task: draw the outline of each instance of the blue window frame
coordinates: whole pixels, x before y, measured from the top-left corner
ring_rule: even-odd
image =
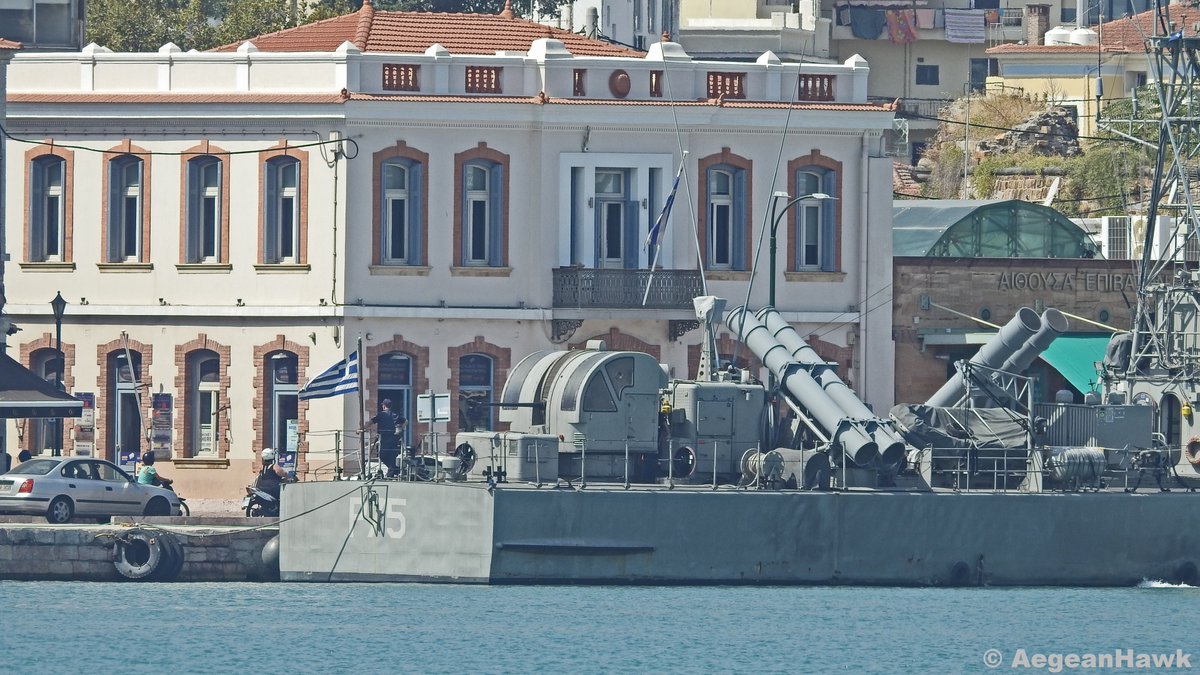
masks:
[[[130,155],[124,155],[111,161],[109,167],[109,225],[107,247],[107,262],[140,262],[142,244],[144,163],[140,158]]]
[[[504,176],[502,164],[486,161],[472,161],[463,165],[462,186],[463,203],[460,227],[462,228],[462,264],[466,266],[501,266],[503,262],[502,250],[504,205],[502,201]]]
[[[382,203],[380,213],[380,240],[382,248],[381,260],[383,264],[406,265],[420,265],[422,209],[424,205],[420,203],[423,168],[420,163],[404,160],[388,160],[381,165]]]
[[[65,217],[65,159],[55,156],[44,156],[33,160],[31,167],[31,186],[29,235],[30,239],[29,252],[30,261],[41,262],[62,260],[64,245]]]
[[[707,228],[706,236],[707,248],[707,264],[710,270],[745,270],[745,249],[746,219],[745,212],[746,170],[726,165],[718,165],[708,169],[706,177]]]
[[[222,208],[222,161],[215,156],[203,156],[189,160],[187,166],[188,193],[187,198],[187,230],[185,248],[185,258],[188,263],[215,263],[220,261],[223,213]]]
[[[265,187],[266,191],[264,229],[264,263],[300,263],[299,253],[300,225],[300,160],[290,157],[277,157],[267,161]]]

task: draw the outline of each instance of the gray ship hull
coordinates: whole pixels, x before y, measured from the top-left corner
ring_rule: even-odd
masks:
[[[399,581],[473,583],[1008,585],[1127,586],[1146,578],[1195,582],[1200,554],[1200,530],[1180,518],[1192,498],[1183,493],[1083,493],[897,492],[875,491],[821,492],[641,488],[590,485],[583,490],[502,486],[490,492],[479,483],[329,482],[286,485],[281,526],[281,579],[288,581]]]

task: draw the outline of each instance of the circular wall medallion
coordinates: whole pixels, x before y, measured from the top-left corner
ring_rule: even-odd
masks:
[[[616,98],[624,98],[629,94],[631,87],[630,77],[625,70],[616,70],[610,75],[609,82],[610,91]]]

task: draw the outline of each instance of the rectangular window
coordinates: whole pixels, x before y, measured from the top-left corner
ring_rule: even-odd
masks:
[[[388,206],[389,228],[388,232],[389,238],[388,256],[390,261],[397,262],[407,262],[407,221],[406,217],[407,203],[405,198],[394,198],[389,200]]]
[[[799,229],[800,233],[800,267],[820,267],[820,243],[821,209],[819,205],[802,204],[799,210],[801,221]]]
[[[300,196],[298,191],[299,181],[300,162],[293,158],[285,157],[271,160],[267,165],[267,184],[265,228],[264,235],[265,240],[264,263],[298,263],[299,215]]]
[[[710,171],[709,184],[709,225],[710,229],[709,258],[711,267],[718,269],[732,269],[734,261],[733,249],[735,244],[734,227],[734,196],[733,192],[734,177],[731,172],[722,170]]]
[[[108,262],[136,262],[140,260],[141,252],[143,163],[141,159],[127,155],[110,161],[109,233],[108,250]]]
[[[419,264],[416,254],[418,249],[417,241],[420,218],[417,203],[422,165],[401,160],[392,160],[382,164],[383,203],[381,207],[381,219],[382,263],[387,264]]]
[[[573,69],[573,96],[585,96],[585,85],[586,69]]]
[[[502,67],[467,66],[465,76],[465,88],[467,93],[488,93],[497,94],[502,93],[501,80]]]
[[[222,204],[221,185],[222,167],[221,160],[210,156],[190,160],[187,165],[188,177],[187,250],[186,261],[194,264],[219,262],[220,230],[222,218],[221,208]]]
[[[420,66],[403,64],[384,64],[382,88],[389,91],[419,91],[418,76]]]
[[[723,72],[708,72],[707,77],[707,94],[709,98],[745,99],[744,81],[745,73]]]
[[[477,266],[500,266],[502,262],[500,231],[502,212],[502,206],[500,202],[501,182],[501,166],[491,162],[480,162],[465,165],[463,178],[462,227],[462,256],[464,265]]]
[[[649,93],[650,97],[663,97],[663,88],[662,84],[663,72],[655,70],[650,72],[649,87]]]
[[[65,218],[64,199],[65,162],[62,158],[52,156],[35,159],[31,166],[30,225],[30,260],[37,262],[57,261],[62,259],[63,235]]]
[[[920,64],[916,66],[915,83],[919,85],[939,85],[939,66],[935,65],[922,65]]]

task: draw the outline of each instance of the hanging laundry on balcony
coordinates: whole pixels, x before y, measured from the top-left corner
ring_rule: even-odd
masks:
[[[985,10],[973,10],[945,9],[945,32],[947,41],[953,43],[985,43]]]
[[[916,9],[915,12],[917,27],[921,29],[932,29],[936,27],[935,20],[935,9]]]
[[[889,41],[894,44],[908,44],[914,42],[918,39],[916,24],[915,10],[909,9],[890,9],[885,11],[885,16],[888,29]]]
[[[883,32],[886,25],[885,15],[882,10],[873,8],[852,6],[850,10],[851,16],[851,31],[854,37],[861,39],[873,40],[878,39]]]

